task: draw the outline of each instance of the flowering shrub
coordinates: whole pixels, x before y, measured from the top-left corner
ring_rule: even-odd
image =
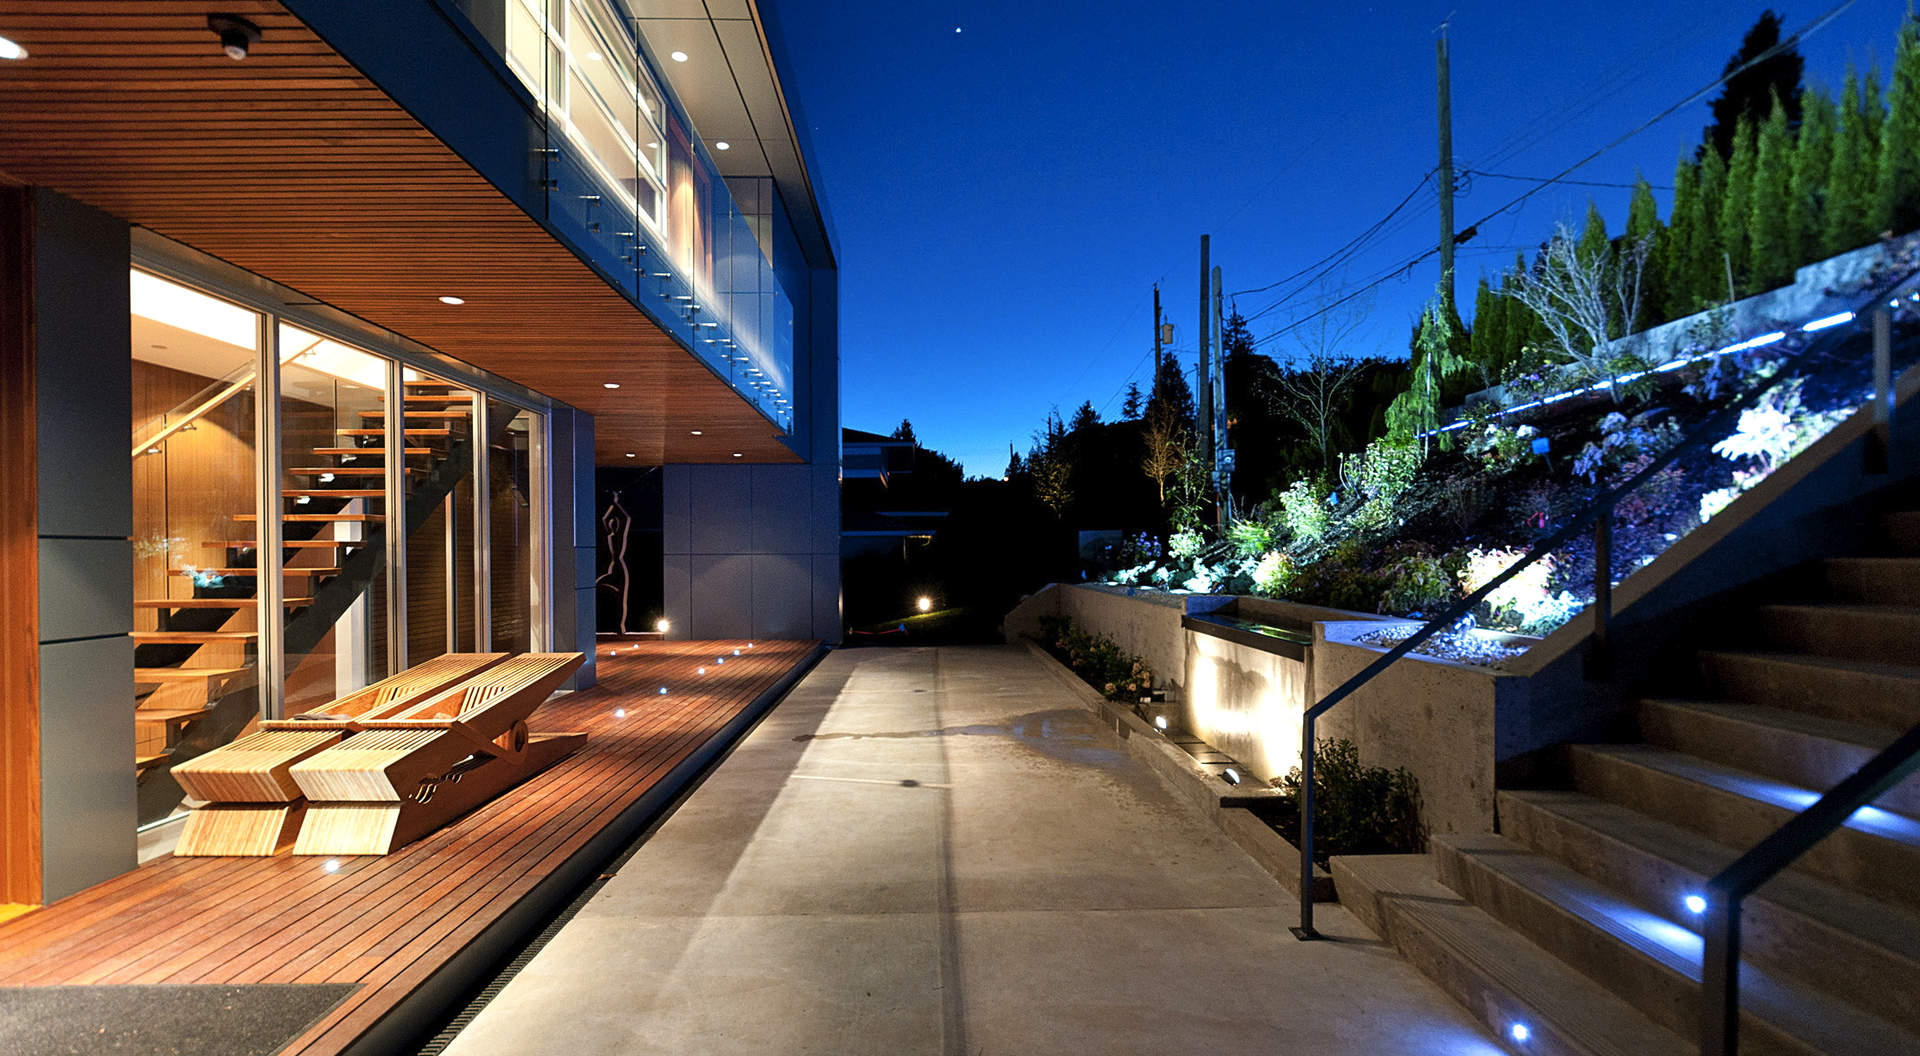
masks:
[[[1309,545],[1318,542],[1326,534],[1330,521],[1326,489],[1319,481],[1297,480],[1278,496],[1281,522],[1287,532],[1296,543]]]
[[[1601,438],[1587,444],[1575,459],[1572,472],[1590,482],[1611,481],[1624,478],[1627,474],[1616,472],[1629,461],[1661,451],[1676,441],[1679,429],[1671,420],[1659,420],[1663,412],[1657,409],[1630,418],[1619,412],[1609,413],[1600,423]]]
[[[1274,597],[1282,595],[1288,591],[1297,575],[1297,567],[1291,557],[1282,551],[1274,550],[1261,557],[1253,571],[1254,590],[1263,596]]]
[[[1543,633],[1556,627],[1585,606],[1583,601],[1564,591],[1556,593],[1550,589],[1555,560],[1549,554],[1528,566],[1488,595],[1486,602],[1496,620],[1522,633]],[[1526,555],[1524,551],[1492,548],[1469,550],[1459,576],[1463,588],[1470,593],[1479,589]]]
[[[1040,621],[1041,645],[1064,663],[1085,681],[1099,689],[1108,698],[1121,701],[1136,700],[1152,689],[1153,673],[1145,660],[1128,654],[1109,638],[1080,631],[1069,618],[1044,616]]]
[[[1525,465],[1536,457],[1532,443],[1540,434],[1531,424],[1508,428],[1491,422],[1471,431],[1466,445],[1468,453],[1478,457],[1497,472],[1510,472]]]
[[[1204,537],[1198,529],[1188,528],[1173,533],[1167,547],[1169,556],[1177,561],[1189,561],[1198,556],[1204,544]]]

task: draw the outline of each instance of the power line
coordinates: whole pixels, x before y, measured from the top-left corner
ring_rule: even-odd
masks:
[[[1372,233],[1384,225],[1409,204],[1420,192],[1432,178],[1432,173],[1427,173],[1393,209],[1360,234],[1338,249],[1317,261],[1284,278],[1260,287],[1233,292],[1226,296],[1231,297],[1263,292],[1291,281],[1315,269],[1348,249],[1362,242]]]
[[[1566,179],[1556,180],[1552,178],[1514,174],[1498,173],[1474,169],[1462,169],[1461,171],[1469,175],[1516,181],[1543,183],[1558,182],[1562,184],[1605,188],[1634,189],[1638,184],[1601,181],[1593,181]],[[1673,190],[1672,186],[1649,184],[1650,189],[1669,191]]]
[[[1552,177],[1548,177],[1461,230],[1475,228],[1522,204],[1551,185],[1567,181],[1568,176],[1609,151],[1696,101],[1737,75],[1799,44],[1854,4],[1855,0],[1844,0],[1801,29],[1737,67],[1728,70],[1711,82],[1566,167]],[[1281,336],[1377,287],[1398,272],[1408,269],[1439,252],[1437,246],[1425,250],[1358,289],[1254,341],[1256,347]]]

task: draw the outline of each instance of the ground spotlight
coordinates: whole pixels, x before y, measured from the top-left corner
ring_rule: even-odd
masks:
[[[1531,1038],[1531,1030],[1526,1024],[1517,1022],[1510,1025],[1508,1032],[1513,1041],[1520,1043],[1526,1043]]]
[[[663,634],[667,633],[670,629],[670,621],[663,617],[656,621],[655,626],[656,631]]]
[[[930,596],[923,595],[916,600],[916,607],[919,612],[926,613],[932,611],[933,602]]]
[[[1697,915],[1704,913],[1707,907],[1707,901],[1703,896],[1696,894],[1689,894],[1684,899],[1684,905],[1689,912]]]

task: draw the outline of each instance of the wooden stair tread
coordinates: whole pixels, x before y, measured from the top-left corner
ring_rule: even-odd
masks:
[[[425,403],[437,403],[470,402],[473,398],[472,393],[436,393],[432,394],[417,393],[404,395],[404,399],[408,402]],[[384,402],[383,395],[380,399]]]
[[[215,668],[183,668],[165,667],[157,668],[137,667],[133,670],[135,684],[150,683],[203,681],[215,678],[223,678],[241,674],[252,669],[241,667]]]
[[[312,453],[319,455],[340,456],[385,455],[385,447],[320,447],[311,449]],[[424,447],[405,447],[403,453],[409,456],[426,456],[434,453],[432,448]]]
[[[408,409],[403,411],[403,416],[407,418],[444,419],[463,419],[469,417],[471,410],[418,410]],[[386,417],[386,410],[359,411],[361,419],[382,419]]]
[[[415,429],[409,428],[404,431],[404,436],[439,437],[446,437],[451,435],[451,428],[431,429]],[[351,428],[336,430],[339,435],[350,436],[384,436],[387,431],[383,428]]]
[[[385,495],[384,489],[283,489],[283,497],[298,497],[302,496],[343,498],[366,497],[381,497]]]
[[[259,636],[257,631],[135,631],[129,633],[137,641],[184,644],[230,642],[247,642],[256,640]]]
[[[372,467],[353,466],[349,467],[300,467],[287,470],[288,473],[306,475],[367,476],[383,475],[386,471],[385,467]],[[403,472],[411,474],[420,471],[415,467],[403,467]]]
[[[214,598],[136,599],[133,604],[136,609],[236,609],[255,607],[259,599],[252,597],[239,598]],[[289,606],[310,605],[313,599],[304,597],[284,598],[283,603]]]
[[[196,706],[152,707],[136,708],[134,715],[136,723],[159,723],[168,724],[196,719],[211,714],[213,707],[203,704]]]
[[[314,540],[282,540],[282,546],[286,548],[328,548],[346,546],[365,546],[369,543],[365,540],[312,539]],[[257,547],[257,540],[205,540],[202,545],[207,548],[224,549],[251,549]]]
[[[163,751],[159,753],[143,755],[136,752],[134,762],[136,771],[147,769],[164,761],[168,758],[170,753]]]
[[[188,576],[200,574],[208,574],[228,578],[256,578],[259,572],[257,568],[203,568],[192,570],[172,569],[169,574]],[[337,575],[341,569],[335,567],[311,568],[303,567],[287,567],[282,570],[285,575]]]
[[[281,520],[289,522],[311,523],[332,522],[381,522],[385,519],[383,514],[350,513],[304,514],[284,514]],[[259,518],[254,514],[235,515],[234,520],[249,523],[256,522]]]

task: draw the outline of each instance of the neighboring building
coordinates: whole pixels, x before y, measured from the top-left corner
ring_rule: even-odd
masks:
[[[665,609],[676,636],[840,637],[837,279],[830,225],[811,178],[775,13],[750,0],[685,5],[655,0],[249,0],[240,19],[172,0],[127,0],[109,5],[16,2],[0,9],[0,33],[25,53],[0,65],[0,677],[0,903],[50,902],[135,865],[138,830],[168,824],[181,800],[168,766],[230,740],[261,718],[296,713],[444,651],[593,650],[596,466],[663,465]]]

